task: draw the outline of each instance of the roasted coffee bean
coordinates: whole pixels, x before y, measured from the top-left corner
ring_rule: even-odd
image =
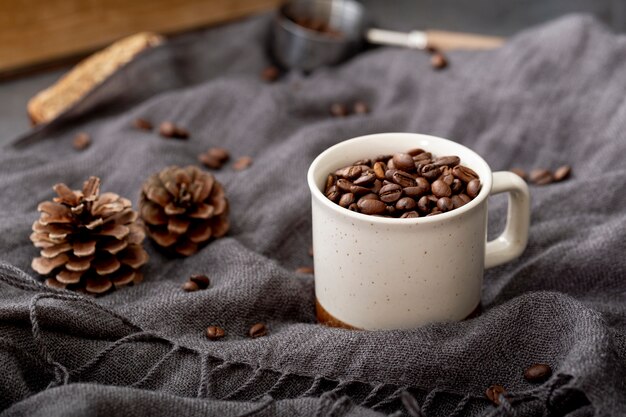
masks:
[[[351,187],[352,189],[353,185],[349,180],[342,178],[340,178],[336,181],[336,185],[341,191],[346,192],[351,192]]]
[[[352,211],[357,212],[359,211],[358,206],[356,203],[354,203],[347,207],[348,210]]]
[[[545,169],[535,169],[530,172],[529,177],[530,181],[537,185],[546,185],[552,182],[553,178],[552,174],[549,170]]]
[[[392,176],[394,182],[399,185],[403,187],[411,187],[416,185],[416,182],[412,175],[407,172],[401,170],[397,170]]]
[[[387,204],[386,209],[388,215],[393,217],[396,213],[396,211],[397,211],[395,207]]]
[[[439,70],[446,68],[448,66],[448,62],[445,56],[445,55],[440,52],[436,52],[431,55],[431,60],[430,58],[431,65],[434,69]]]
[[[435,165],[440,167],[447,166],[451,168],[457,166],[460,162],[460,158],[457,156],[443,156],[435,159],[433,162]]]
[[[342,168],[335,171],[335,175],[346,179],[353,180],[361,175],[363,170],[362,170],[361,166],[357,165],[353,165],[346,167]]]
[[[249,336],[252,338],[256,338],[264,336],[266,336],[268,332],[267,328],[265,324],[265,323],[260,322],[255,324],[250,328],[249,332]]]
[[[527,176],[525,171],[523,169],[519,168],[511,168],[510,171],[514,173],[523,179],[526,180]]]
[[[460,165],[456,165],[452,170],[452,174],[459,179],[464,182],[467,183],[472,180],[478,178],[478,176],[475,171],[467,167]]]
[[[368,214],[384,214],[386,211],[386,207],[387,207],[385,203],[379,200],[369,199],[363,200],[361,198],[357,204],[359,209],[361,213]]]
[[[336,203],[339,199],[341,194],[336,185],[332,185],[326,192],[325,194],[328,199]]]
[[[352,193],[347,193],[342,195],[340,199],[338,204],[342,207],[346,208],[350,205],[355,202],[355,195]]]
[[[203,274],[194,274],[190,276],[189,280],[192,282],[196,283],[200,289],[204,289],[208,288],[210,284],[210,280],[209,277]]]
[[[433,209],[430,213],[426,215],[426,217],[431,216],[437,215],[442,213],[438,208],[434,208],[436,209]]]
[[[533,364],[524,371],[524,378],[530,382],[542,382],[548,379],[552,375],[552,371],[550,366],[546,364]]]
[[[413,187],[407,187],[403,189],[404,194],[409,197],[416,198],[418,198],[427,193],[430,192],[430,184],[422,178],[420,177],[416,180],[417,184],[417,185]],[[419,183],[419,180],[424,180],[427,184],[427,186],[423,186],[423,185]]]
[[[393,175],[398,171],[395,169],[391,168],[387,167],[388,168],[385,173],[385,178],[387,181],[394,182],[393,179]]]
[[[385,154],[381,154],[371,159],[373,163],[380,162],[384,162],[388,160],[388,159],[392,157],[392,155]]]
[[[392,203],[396,201],[401,197],[402,193],[402,187],[397,184],[390,184],[384,186],[380,189],[379,194],[381,200],[386,203]]]
[[[403,197],[396,202],[395,207],[398,210],[403,211],[412,210],[416,207],[416,203],[414,199],[409,197]]]
[[[377,179],[381,180],[385,179],[385,172],[387,168],[385,163],[379,161],[374,164],[373,168]]]
[[[446,212],[451,210],[454,209],[454,205],[451,199],[447,197],[442,197],[438,199],[437,204],[437,208],[442,212]]]
[[[152,130],[153,126],[152,125],[148,120],[142,118],[138,118],[134,120],[133,125],[135,128],[148,131]]]
[[[433,164],[429,164],[421,168],[420,172],[423,177],[429,181],[434,181],[439,177],[441,173],[441,169]]]
[[[422,196],[418,201],[417,206],[418,210],[422,213],[427,213],[429,212],[431,207],[432,207],[432,201],[427,197],[429,196]]]
[[[413,148],[406,152],[413,157],[414,157],[421,154],[425,152],[425,150],[421,148]]]
[[[250,157],[248,156],[244,156],[239,158],[233,163],[232,168],[237,171],[242,171],[248,168],[252,165],[253,161],[254,160]]]
[[[441,180],[437,180],[432,183],[432,184],[431,188],[432,192],[435,196],[440,198],[443,197],[449,197],[451,194],[451,190],[449,185],[443,181]]]
[[[170,138],[174,137],[176,130],[176,126],[171,122],[167,121],[160,123],[159,130],[159,134],[164,137],[169,138]]]
[[[198,156],[199,163],[200,162],[206,167],[212,169],[219,169],[223,166],[224,162],[215,157],[211,156],[207,153],[203,153]]]
[[[226,149],[218,147],[213,147],[208,149],[206,153],[210,156],[211,156],[223,162],[227,162],[230,158],[230,154]]]
[[[373,171],[369,172],[364,173],[354,181],[354,184],[360,186],[366,186],[372,184],[376,178],[376,176]]]
[[[471,198],[467,195],[463,193],[461,193],[460,195],[459,193],[459,198],[461,198],[464,202],[466,204],[470,202],[471,200]]]
[[[332,174],[329,174],[326,181],[325,188],[324,190],[326,191],[336,183],[336,176]]]
[[[414,211],[409,211],[404,213],[399,217],[404,218],[415,218],[419,217],[419,216],[418,212]]]
[[[366,166],[368,169],[371,164],[371,160],[367,158],[363,158],[365,159],[361,159],[356,161],[351,165],[358,165],[356,166],[362,165]]]
[[[73,145],[74,149],[79,150],[83,150],[90,146],[91,142],[91,138],[90,135],[84,132],[79,132],[73,139]]]
[[[335,103],[331,105],[330,110],[331,115],[335,117],[344,117],[348,115],[349,113],[347,107],[343,104],[339,103]]]
[[[449,186],[451,186],[455,178],[454,177],[452,174],[445,174],[445,173],[441,175],[439,179],[446,183]]]
[[[353,107],[353,112],[356,114],[365,114],[369,113],[369,108],[367,104],[365,102],[361,101],[356,101]]]
[[[463,189],[464,184],[463,183],[460,179],[456,178],[452,181],[451,190],[453,194],[457,194],[461,192]]]
[[[375,193],[378,193],[382,187],[382,183],[380,180],[376,179],[371,187],[371,191]]]
[[[505,395],[506,391],[504,387],[500,385],[493,385],[489,387],[488,387],[485,393],[486,397],[492,402],[496,405],[500,405],[501,401],[500,399],[500,395]]]
[[[216,340],[220,339],[225,336],[225,332],[224,329],[218,326],[209,326],[206,331],[206,335],[208,339],[212,340]]]
[[[370,193],[371,190],[368,188],[356,185],[352,185],[352,186],[349,191],[357,195],[363,195],[369,193]]]
[[[469,197],[473,199],[474,198],[479,194],[481,188],[481,184],[479,179],[476,179],[472,180],[468,183],[466,188],[466,192]]]
[[[196,283],[190,280],[188,280],[183,284],[182,289],[187,292],[191,292],[198,291],[199,289],[199,285]]]
[[[389,170],[396,170],[395,164],[393,160],[393,158],[389,158],[386,162],[388,171]]]
[[[392,159],[394,166],[396,169],[408,172],[415,170],[415,165],[413,159],[410,154],[404,153],[395,153]]]
[[[301,274],[312,274],[314,273],[314,269],[312,267],[308,266],[303,266],[296,269],[295,272]]]
[[[467,203],[458,195],[452,195],[450,198],[452,202],[455,209],[461,207]]]
[[[422,152],[420,153],[419,153],[414,156],[413,157],[414,162],[418,162],[432,159],[432,153],[428,152]]]
[[[360,197],[359,201],[361,200],[365,200],[369,199],[378,200],[380,199],[378,194],[374,193],[369,193],[365,195],[361,197]]]
[[[280,76],[280,69],[275,66],[268,66],[262,71],[261,76],[262,79],[267,82],[273,82],[277,80]]]
[[[553,179],[554,181],[558,182],[566,179],[570,176],[571,172],[571,167],[568,165],[564,165],[560,167],[554,172]]]

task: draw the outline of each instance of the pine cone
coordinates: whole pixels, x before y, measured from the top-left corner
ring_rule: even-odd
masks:
[[[212,238],[219,238],[225,235],[229,228],[228,213],[228,202],[222,186],[212,175],[194,166],[183,167],[171,166],[152,176],[143,184],[140,202],[140,214],[146,225],[148,235],[160,246],[184,256],[188,256],[197,252],[201,244],[206,243]]]
[[[82,191],[73,191],[64,184],[57,184],[53,188],[58,195],[53,200],[40,203],[37,210],[41,212],[41,217],[33,224],[30,238],[36,247],[41,248],[41,256],[33,259],[31,267],[41,275],[55,275],[46,280],[46,284],[51,287],[84,290],[90,293],[104,293],[114,286],[118,287],[142,281],[142,274],[137,270],[148,261],[148,256],[142,246],[145,235],[141,223],[137,221],[138,214],[131,207],[131,202],[113,193],[99,194],[100,178],[91,177],[85,183]]]

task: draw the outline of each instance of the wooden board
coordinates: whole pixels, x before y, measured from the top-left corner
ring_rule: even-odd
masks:
[[[68,56],[91,52],[125,36],[141,31],[151,31],[166,34],[226,21],[272,8],[279,4],[278,0],[20,0],[16,1],[0,1],[0,73],[13,72],[17,69],[36,65]]]

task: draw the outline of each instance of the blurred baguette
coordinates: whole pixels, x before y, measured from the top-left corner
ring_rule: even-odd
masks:
[[[143,32],[119,40],[108,47],[88,57],[79,63],[52,86],[40,92],[28,102],[27,108],[30,119],[35,125],[49,122],[77,102],[98,85],[113,74],[116,70],[128,63],[139,53],[144,50],[160,44],[164,41],[161,36],[150,32]]]

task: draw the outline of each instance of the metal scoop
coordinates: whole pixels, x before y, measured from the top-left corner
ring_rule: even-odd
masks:
[[[399,46],[416,49],[427,49],[432,48],[440,50],[467,49],[489,49],[498,47],[503,44],[504,39],[495,37],[464,33],[441,31],[413,31],[405,33],[372,28],[368,27],[366,14],[363,6],[355,0],[292,0],[283,4],[278,10],[273,26],[272,53],[279,64],[287,68],[310,71],[318,67],[337,64],[353,55],[364,47],[365,41],[373,44]]]

